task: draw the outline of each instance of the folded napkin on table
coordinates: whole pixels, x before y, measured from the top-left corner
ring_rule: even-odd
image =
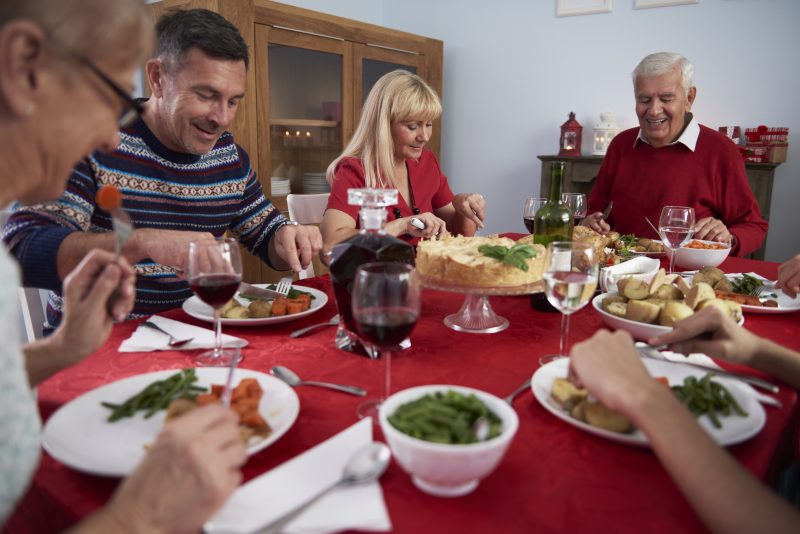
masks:
[[[146,352],[158,350],[193,350],[214,347],[214,330],[198,327],[156,315],[152,315],[148,320],[167,331],[176,339],[194,338],[192,341],[178,348],[169,347],[170,338],[165,334],[150,328],[140,325],[131,337],[122,342],[119,349],[120,352]],[[224,347],[244,347],[249,343],[243,339],[223,334],[222,343]]]
[[[227,533],[236,534],[253,532],[279,518],[340,479],[344,465],[353,453],[372,441],[372,419],[366,418],[335,436],[240,487],[217,514],[206,523],[204,531],[210,533]],[[391,531],[391,523],[378,481],[364,485],[337,488],[309,507],[282,530],[287,533],[324,533],[350,530]]]

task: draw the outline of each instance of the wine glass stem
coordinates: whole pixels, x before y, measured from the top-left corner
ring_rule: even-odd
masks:
[[[569,314],[562,314],[561,334],[560,341],[560,347],[559,354],[562,356],[567,356],[567,341],[569,325]]]
[[[669,273],[672,273],[674,270],[674,263],[675,249],[671,248],[669,248],[670,252],[670,256]]]
[[[385,389],[383,398],[381,399],[382,401],[388,398],[390,394],[391,388],[391,360],[392,350],[384,350],[382,356],[384,360],[385,372]]]
[[[214,352],[217,357],[221,352],[222,343],[221,334],[221,311],[219,308],[215,308],[214,311],[215,333]]]

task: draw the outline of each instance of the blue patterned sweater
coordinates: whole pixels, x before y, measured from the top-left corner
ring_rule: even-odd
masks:
[[[62,241],[72,232],[110,232],[112,228],[110,214],[96,206],[95,195],[101,186],[112,184],[123,194],[123,207],[131,217],[136,228],[148,228],[207,232],[220,237],[227,231],[253,253],[269,264],[267,246],[274,233],[286,220],[264,195],[245,151],[235,143],[231,133],[224,133],[210,152],[201,156],[175,152],[162,145],[142,120],[120,132],[120,145],[111,153],[97,152],[76,166],[69,179],[65,193],[56,201],[26,206],[17,205],[3,230],[3,240],[21,265],[24,286],[52,289],[48,304],[48,326],[55,327],[60,319],[62,303],[60,294],[61,282],[55,266],[58,249]],[[179,306],[193,294],[187,283],[176,276],[172,268],[145,259],[134,266],[137,276],[136,304],[131,317],[139,317]]]

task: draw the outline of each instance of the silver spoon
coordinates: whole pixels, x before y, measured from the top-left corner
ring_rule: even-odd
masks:
[[[279,518],[260,528],[258,532],[265,534],[279,532],[290,522],[300,515],[307,508],[332,490],[340,486],[349,486],[368,483],[377,480],[385,471],[389,464],[391,457],[391,452],[385,444],[378,442],[373,442],[357,450],[350,458],[345,465],[340,479],[333,484],[328,486]]]
[[[357,387],[324,382],[310,381],[301,380],[299,376],[289,369],[283,366],[275,366],[270,369],[270,374],[278,378],[293,387],[308,385],[328,388],[363,397],[367,395],[364,389]]]
[[[531,384],[531,380],[529,379],[518,388],[510,394],[503,399],[507,403],[512,406],[514,401],[515,397],[524,391],[530,388]]]
[[[144,321],[141,325],[148,328],[161,332],[169,337],[168,345],[173,348],[178,348],[192,341],[195,338],[177,339],[171,334],[154,323],[150,321]]]
[[[293,338],[297,338],[315,329],[328,326],[336,326],[339,321],[339,315],[337,314],[326,322],[312,325],[296,330],[290,333],[289,337]]]

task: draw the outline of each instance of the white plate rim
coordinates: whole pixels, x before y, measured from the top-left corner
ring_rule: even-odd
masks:
[[[295,314],[273,317],[250,319],[237,319],[221,318],[221,324],[231,326],[254,326],[279,324],[296,320],[314,313],[323,307],[328,301],[328,297],[326,293],[320,290],[309,287],[297,285],[291,285],[295,290],[311,293],[313,297],[311,307],[307,310]],[[182,310],[192,317],[206,322],[213,323],[213,312],[211,307],[203,302],[195,295],[194,295],[182,303]],[[271,284],[251,284],[256,287],[265,288]],[[239,302],[250,302],[245,299]],[[234,297],[238,299],[238,294]]]
[[[722,418],[722,429],[715,429],[706,415],[698,419],[698,424],[721,446],[730,446],[746,441],[760,432],[766,424],[766,412],[755,396],[748,393],[744,385],[736,380],[715,376],[714,380],[724,385],[732,394],[743,409],[749,413],[747,417],[730,416]],[[553,378],[566,378],[568,369],[569,359],[563,358],[549,363],[541,367],[534,372],[531,379],[531,388],[534,396],[545,409],[560,419],[589,433],[617,442],[633,446],[650,447],[647,438],[638,428],[629,434],[616,433],[593,426],[573,418],[554,402],[550,395]],[[670,385],[678,385],[682,383],[683,377],[691,375],[700,378],[706,375],[704,371],[678,363],[649,360],[641,360],[652,376],[666,376],[670,381]]]
[[[149,384],[177,373],[181,369],[169,369],[130,376],[92,389],[62,406],[50,417],[44,427],[41,439],[43,449],[55,459],[79,471],[100,476],[120,477],[129,475],[145,455],[145,445],[153,442],[164,423],[165,411],[160,412],[147,421],[141,411],[133,418],[128,418],[112,423],[107,423],[108,410],[100,405],[100,401],[121,402]],[[300,404],[297,394],[288,384],[267,374],[249,369],[237,368],[234,377],[234,385],[244,378],[256,378],[264,391],[258,410],[272,428],[270,435],[247,446],[248,456],[257,453],[281,438],[294,424],[299,414]],[[195,368],[199,384],[226,383],[228,368],[210,368]],[[84,425],[76,429],[75,420]]]
[[[771,292],[779,293],[779,307],[767,307],[763,306],[741,305],[743,311],[758,314],[780,314],[797,312],[800,308],[800,295],[794,299],[790,299],[781,289],[776,288],[769,291]],[[787,299],[795,301],[795,307],[782,307],[780,304],[780,300],[781,296]],[[727,279],[732,280],[741,277],[742,273],[732,273],[725,275]]]

